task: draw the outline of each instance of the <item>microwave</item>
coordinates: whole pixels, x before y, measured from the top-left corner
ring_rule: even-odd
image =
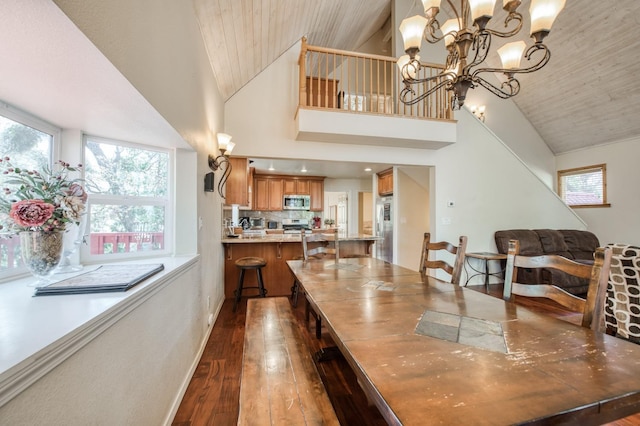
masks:
[[[283,210],[310,210],[310,195],[284,195],[283,202]]]

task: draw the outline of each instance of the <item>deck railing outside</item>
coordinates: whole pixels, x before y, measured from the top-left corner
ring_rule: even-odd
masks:
[[[92,233],[90,237],[90,251],[92,255],[118,253],[122,253],[148,251],[158,250],[164,248],[164,232],[115,232],[113,233]],[[14,269],[21,266],[20,239],[17,237],[0,239],[0,270]]]
[[[299,63],[299,106],[304,107],[314,107],[326,109],[339,109],[351,112],[406,116],[417,118],[451,120],[453,116],[449,94],[443,89],[410,107],[399,101],[398,92],[404,87],[395,58],[376,55],[357,53],[308,45],[303,37]],[[424,64],[417,78],[442,72],[443,66],[432,64]],[[428,89],[427,83],[416,88],[416,96]]]

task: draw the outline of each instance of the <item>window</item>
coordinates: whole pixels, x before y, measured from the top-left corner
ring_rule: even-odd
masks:
[[[52,166],[54,142],[58,137],[60,130],[28,114],[3,104],[0,114],[0,156],[9,157],[14,166],[27,169],[41,169],[45,166]],[[11,237],[3,236],[0,240],[0,279],[9,279],[27,271],[22,263],[19,240],[17,236]],[[0,174],[0,188],[11,186],[4,182],[4,178]]]
[[[169,151],[148,147],[137,146],[88,136],[85,140],[85,174],[88,197],[88,227],[89,241],[82,258],[113,258],[167,254],[168,233],[171,213],[170,205],[170,155]]]
[[[606,164],[600,164],[591,166],[577,168],[558,171],[558,192],[563,200],[571,207],[609,207],[606,195]]]

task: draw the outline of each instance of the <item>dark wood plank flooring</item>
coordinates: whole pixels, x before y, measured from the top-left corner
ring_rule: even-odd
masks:
[[[246,310],[246,300],[243,300],[236,313],[232,312],[232,300],[225,301],[211,334],[201,359],[174,419],[173,425],[178,426],[214,425],[219,426],[236,425],[238,416],[239,393]],[[344,359],[340,358],[316,365],[341,424],[346,425],[385,425],[386,423],[375,407],[368,404],[366,397],[360,388],[354,374]],[[521,298],[517,302],[531,309],[551,315],[567,321],[580,324],[580,315],[565,311],[557,304],[540,300]],[[323,333],[321,340],[316,339],[313,327],[306,328],[304,320],[304,301],[301,299],[295,312],[303,336],[310,350],[314,352],[333,343],[328,333]],[[640,413],[633,416],[608,424],[608,426],[625,426],[640,425]],[[490,294],[501,298],[502,284],[494,284],[487,291],[484,286],[471,286],[472,289]]]

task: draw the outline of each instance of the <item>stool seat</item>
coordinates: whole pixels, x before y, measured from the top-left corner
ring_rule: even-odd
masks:
[[[262,267],[266,266],[267,263],[265,259],[257,257],[244,257],[236,260],[235,265],[240,268],[249,269],[253,269]]]
[[[260,297],[266,297],[267,291],[264,287],[262,276],[262,267],[266,266],[267,262],[265,259],[258,257],[244,257],[236,260],[235,264],[240,270],[240,275],[239,273],[237,288],[234,292],[234,300],[233,311],[235,312],[242,296],[242,292],[244,289],[253,288],[258,289]],[[244,287],[244,279],[245,271],[252,269],[256,271],[258,287]]]

